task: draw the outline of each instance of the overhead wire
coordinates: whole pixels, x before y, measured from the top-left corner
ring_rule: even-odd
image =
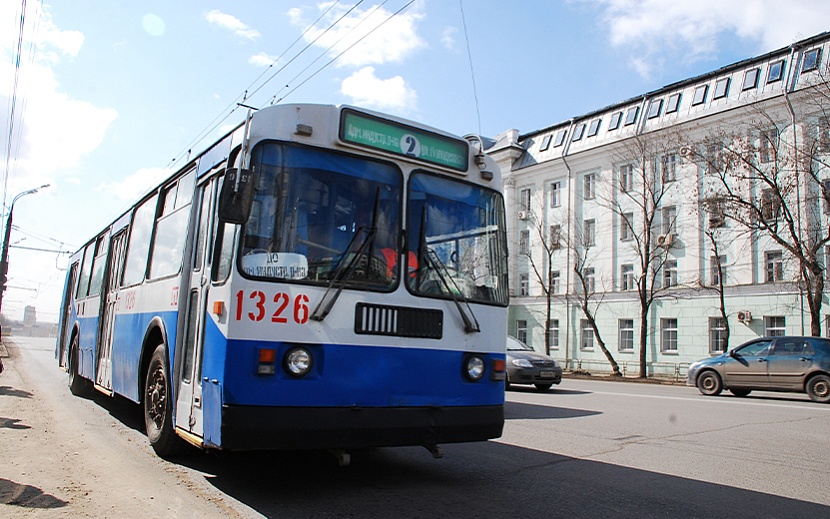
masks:
[[[13,139],[14,141],[17,97],[19,82],[20,70],[26,13],[26,6],[27,0],[21,0],[21,11],[19,21],[19,29],[16,46],[15,59],[15,67],[12,91],[9,103],[9,115],[7,125],[7,137],[4,146],[4,159],[3,188],[3,200],[5,201],[8,185],[9,176],[12,159]]]
[[[463,0],[459,0],[459,5],[461,13],[463,27],[466,44],[469,65],[472,82],[473,91],[478,127],[478,135],[481,135],[482,131],[481,126],[481,117],[475,77],[475,72],[473,64],[470,42],[463,5]]]
[[[304,53],[318,40],[335,26],[346,16],[366,0],[361,0],[349,9],[322,32],[269,77],[265,82],[258,86],[251,93],[251,90],[262,77],[278,62],[310,31],[338,4],[340,0],[336,0],[287,47],[248,87],[240,94],[233,99],[230,104],[193,139],[166,167],[170,167],[183,156],[187,155],[195,146],[214,131],[238,109],[240,101],[244,102],[249,99]]]

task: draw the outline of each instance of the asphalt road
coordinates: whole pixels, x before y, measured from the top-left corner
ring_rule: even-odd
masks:
[[[804,395],[762,393],[741,399],[731,396],[705,397],[688,387],[569,379],[546,394],[516,387],[507,393],[505,435],[498,441],[443,446],[444,457],[436,460],[422,448],[375,449],[353,453],[350,467],[340,467],[328,452],[195,453],[172,464],[155,457],[140,429],[140,409],[129,401],[97,395],[90,398],[72,397],[66,388],[66,375],[55,366],[52,340],[18,338],[6,342],[11,358],[3,358],[8,370],[0,375],[0,440],[4,449],[0,463],[0,517],[281,517],[398,517],[645,518],[650,517],[691,518],[830,517],[830,496],[828,489],[830,405],[814,404]]]

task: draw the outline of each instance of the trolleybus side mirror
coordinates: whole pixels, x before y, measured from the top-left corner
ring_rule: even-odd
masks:
[[[234,224],[246,224],[251,211],[254,193],[254,177],[252,171],[244,169],[234,169],[228,170],[225,176],[219,201],[219,218],[222,222]]]

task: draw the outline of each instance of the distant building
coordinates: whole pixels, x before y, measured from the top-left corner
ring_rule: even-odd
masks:
[[[36,307],[28,305],[24,310],[24,326],[33,326],[37,323],[36,316]]]
[[[729,325],[731,347],[756,336],[811,333],[810,306],[821,302],[822,333],[827,335],[830,306],[821,286],[812,302],[800,257],[764,229],[783,233],[788,225],[824,271],[830,237],[830,106],[827,54],[830,49],[830,32],[787,46],[527,134],[512,129],[499,135],[488,151],[501,166],[504,176],[510,245],[511,305],[508,330],[541,351],[548,322],[550,352],[572,368],[603,372],[611,369],[578,302],[587,289],[599,333],[615,360],[631,375],[639,369],[639,336],[645,321],[648,374],[682,372],[691,361],[723,350],[725,329]],[[639,292],[643,286],[652,291],[654,301],[641,321]],[[546,288],[553,292],[548,320]],[[781,185],[766,184],[762,175],[768,175]],[[753,201],[753,206],[740,207],[740,200]],[[726,319],[721,311],[722,292]]]

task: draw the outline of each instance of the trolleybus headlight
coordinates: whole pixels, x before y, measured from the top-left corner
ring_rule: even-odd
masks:
[[[300,347],[296,347],[287,351],[283,361],[284,369],[291,375],[295,377],[302,377],[309,373],[313,364],[313,359],[311,354],[307,349]]]
[[[482,357],[477,355],[470,355],[466,357],[464,367],[464,373],[468,380],[475,382],[481,380],[485,372],[485,363]]]

